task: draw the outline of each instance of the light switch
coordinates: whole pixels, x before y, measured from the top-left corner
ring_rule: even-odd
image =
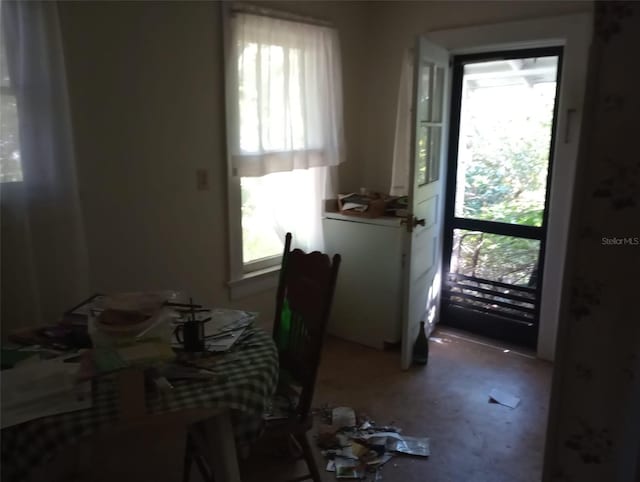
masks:
[[[207,169],[196,169],[196,187],[198,191],[206,191],[210,189],[208,171]]]

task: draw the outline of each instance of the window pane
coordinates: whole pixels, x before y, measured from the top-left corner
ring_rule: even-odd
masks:
[[[540,241],[522,238],[458,229],[454,229],[454,236],[450,272],[505,283],[523,286],[535,287],[537,280],[537,271],[540,246]]]
[[[320,214],[320,201],[324,193],[320,188],[322,177],[321,168],[272,173],[261,177],[241,177],[242,204],[243,262],[247,263],[261,259],[281,255],[284,243],[284,237],[287,232],[293,232],[295,245],[303,248],[307,247],[317,229],[318,218]]]
[[[283,245],[274,228],[274,218],[269,200],[269,184],[266,179],[269,176],[259,177],[241,178],[242,208],[242,228],[243,262],[247,263],[261,259],[277,256],[282,253]]]
[[[17,105],[15,96],[7,95],[0,95],[0,182],[11,182],[22,181],[22,173],[20,157],[18,128]]]
[[[12,182],[23,181],[20,155],[17,104],[16,97],[11,92],[9,81],[5,51],[5,46],[0,34],[0,65],[1,79],[0,88],[3,89],[0,95],[0,182]]]
[[[558,56],[473,63],[465,65],[464,69],[459,141],[455,215],[461,217],[535,226],[542,226],[555,99]]]
[[[300,91],[301,75],[300,65],[302,52],[298,49],[273,45],[250,43],[243,49],[238,61],[238,82],[240,145],[241,151],[247,153],[286,151],[303,148],[312,132],[305,132],[305,119],[303,113],[302,96]]]

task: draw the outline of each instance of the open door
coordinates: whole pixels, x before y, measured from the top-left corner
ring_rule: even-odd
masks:
[[[406,227],[404,258],[404,287],[401,365],[406,370],[411,364],[413,344],[422,320],[430,331],[438,317],[443,224],[442,212],[444,195],[448,116],[448,105],[445,101],[449,87],[449,52],[420,36],[415,50],[414,69],[411,150],[409,193],[409,213],[403,221]]]

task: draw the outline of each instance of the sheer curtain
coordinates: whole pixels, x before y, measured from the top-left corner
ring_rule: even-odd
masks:
[[[229,148],[234,174],[240,176],[260,176],[275,172],[337,165],[343,160],[342,85],[340,54],[337,31],[331,28],[235,11],[230,17],[230,66],[227,71],[227,81],[229,124]]]
[[[409,185],[409,170],[411,159],[411,126],[412,118],[411,113],[413,89],[413,57],[409,49],[403,57],[398,95],[398,101],[396,119],[396,126],[393,155],[392,176],[392,180],[390,190],[390,195],[401,196],[408,195]]]
[[[53,321],[65,310],[88,295],[88,261],[78,194],[63,54],[56,2],[23,2],[3,1],[1,6],[3,38],[6,43],[8,70],[11,83],[16,93],[23,181],[20,186],[14,186],[22,199],[22,214],[26,220],[27,242],[20,248],[28,251],[29,266],[22,267],[31,271],[32,285],[31,301],[36,307],[36,317],[41,321]],[[24,273],[11,273],[12,278],[19,278]],[[11,283],[11,279],[3,279],[3,283]],[[26,320],[32,323],[39,320]]]
[[[342,78],[338,34],[334,28],[243,12],[232,12],[229,21],[229,48],[227,60],[227,87],[228,147],[233,175],[242,178],[242,192],[251,194],[251,205],[243,203],[243,246],[246,263],[248,242],[255,246],[257,238],[267,253],[279,252],[286,232],[292,232],[295,246],[307,250],[323,250],[322,218],[324,198],[335,196],[334,187],[335,166],[344,161]]]

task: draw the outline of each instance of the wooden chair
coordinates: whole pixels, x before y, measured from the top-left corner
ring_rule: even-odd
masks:
[[[341,260],[340,255],[335,255],[332,260],[328,256],[317,251],[307,254],[298,249],[291,250],[291,234],[287,232],[277,293],[273,337],[279,352],[280,373],[279,388],[275,398],[286,397],[291,408],[284,418],[267,420],[263,437],[293,440],[302,450],[302,455],[308,466],[310,473],[304,476],[295,478],[292,482],[310,479],[320,482],[321,478],[307,435],[313,424],[311,407],[319,363],[339,267]],[[195,460],[204,479],[212,482],[211,471],[207,461],[198,449],[198,439],[190,434],[187,442],[184,481],[188,481],[191,461]]]

